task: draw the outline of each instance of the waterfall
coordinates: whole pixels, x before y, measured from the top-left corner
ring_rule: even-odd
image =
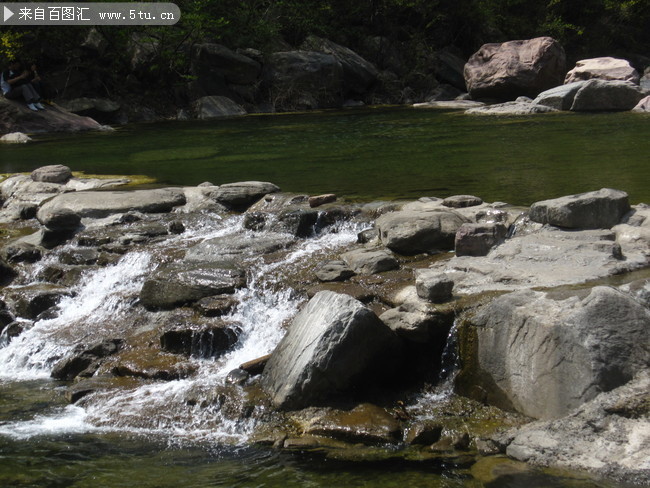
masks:
[[[286,323],[294,316],[305,299],[286,285],[286,278],[299,271],[306,260],[322,254],[326,255],[354,242],[360,229],[359,223],[341,222],[308,239],[298,241],[280,258],[267,264],[261,256],[247,257],[248,286],[237,291],[234,296],[239,304],[223,319],[236,321],[242,329],[237,342],[226,354],[216,358],[193,358],[188,359],[196,368],[196,373],[187,378],[164,382],[134,382],[134,387],[97,391],[83,398],[79,403],[29,420],[0,425],[0,434],[21,438],[47,433],[81,432],[94,430],[127,432],[133,434],[166,436],[171,442],[202,441],[225,443],[242,443],[253,430],[255,423],[254,416],[232,416],[224,405],[224,395],[230,408],[240,400],[241,388],[226,384],[227,374],[244,362],[270,353],[283,336]],[[125,255],[114,265],[88,271],[75,288],[73,296],[62,299],[58,306],[60,313],[56,318],[39,321],[0,350],[0,382],[48,378],[54,363],[79,345],[111,337],[115,323],[131,323],[136,316],[152,317],[155,313],[144,311],[136,302],[145,279],[160,261],[160,254],[171,246],[185,250],[203,240],[243,233],[241,216],[198,222],[179,237]]]
[[[63,298],[57,306],[61,313],[56,318],[37,321],[28,329],[0,350],[0,380],[25,380],[49,377],[54,360],[64,356],[77,344],[101,332],[110,333],[111,323],[125,319],[133,302],[132,296],[138,293],[146,274],[150,269],[151,255],[141,252],[127,254],[115,265],[85,275],[75,288],[73,296]]]
[[[448,333],[447,340],[441,356],[441,367],[437,384],[427,388],[416,397],[407,408],[411,414],[421,420],[429,420],[435,418],[430,407],[445,401],[452,396],[454,379],[460,368],[460,359],[458,353],[458,329],[460,319],[457,317]]]

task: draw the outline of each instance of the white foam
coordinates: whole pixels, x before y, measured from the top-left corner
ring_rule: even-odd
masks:
[[[96,430],[96,427],[86,422],[86,413],[84,409],[73,405],[69,405],[59,412],[51,415],[38,415],[34,419],[27,421],[11,422],[0,425],[0,435],[6,436],[18,440],[23,440],[39,436],[54,436],[64,434],[84,433]]]

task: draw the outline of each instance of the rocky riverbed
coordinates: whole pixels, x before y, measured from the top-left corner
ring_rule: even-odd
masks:
[[[349,203],[330,195],[286,194],[273,183],[257,181],[129,191],[106,187],[125,182],[73,178],[68,167],[42,167],[30,175],[13,175],[2,181],[1,340],[2,377],[52,376],[66,385],[68,397],[90,425],[128,431],[159,432],[189,440],[216,438],[218,442],[252,443],[282,449],[317,452],[334,459],[373,460],[397,457],[420,460],[506,455],[536,465],[571,469],[642,486],[650,481],[650,399],[647,388],[650,353],[650,206],[630,204],[624,191],[606,189],[539,202],[526,209],[463,194],[443,199],[427,196],[412,202]]]

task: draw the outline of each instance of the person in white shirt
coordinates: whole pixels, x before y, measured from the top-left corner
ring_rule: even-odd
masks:
[[[17,60],[10,60],[7,70],[4,70],[0,76],[0,86],[5,97],[14,100],[22,98],[27,104],[28,108],[34,111],[43,110],[46,108],[40,103],[40,96],[30,81],[34,75],[28,70],[24,70],[21,63]]]

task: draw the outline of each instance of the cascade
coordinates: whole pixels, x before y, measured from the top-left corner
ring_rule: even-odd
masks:
[[[77,403],[28,420],[7,423],[0,427],[0,434],[18,438],[26,438],[42,434],[83,432],[96,430],[125,432],[146,435],[161,435],[177,442],[205,440],[214,443],[242,443],[253,429],[255,421],[249,418],[234,417],[223,411],[223,394],[238,396],[238,387],[225,385],[228,373],[244,362],[270,353],[285,333],[283,327],[295,315],[304,299],[285,284],[287,277],[299,271],[306,260],[354,242],[360,229],[358,223],[340,222],[308,239],[300,240],[276,260],[265,262],[263,255],[244,257],[249,285],[236,291],[234,297],[238,305],[224,318],[240,324],[241,332],[234,347],[219,357],[193,357],[189,359],[196,367],[196,374],[186,378],[163,382],[142,382],[133,387],[92,393]],[[223,219],[199,220],[180,237],[125,254],[116,264],[86,272],[71,296],[63,298],[58,305],[58,316],[26,324],[26,330],[0,349],[0,382],[13,382],[48,378],[55,362],[79,345],[114,337],[119,325],[149,320],[156,312],[145,312],[136,302],[145,279],[171,248],[186,249],[205,240],[245,233],[253,239],[262,234],[243,231],[241,215]],[[38,271],[33,270],[28,276],[35,281]]]

